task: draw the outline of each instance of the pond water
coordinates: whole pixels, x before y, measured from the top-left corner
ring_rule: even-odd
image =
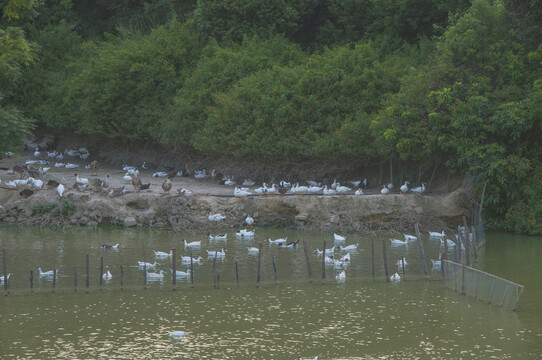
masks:
[[[7,269],[10,273],[9,294],[0,300],[0,358],[43,359],[105,358],[110,359],[172,358],[185,359],[293,359],[297,357],[327,359],[450,359],[454,358],[537,359],[542,357],[542,269],[539,258],[542,253],[542,239],[498,234],[487,234],[487,242],[481,253],[478,266],[483,270],[524,285],[525,291],[515,312],[482,302],[445,289],[440,272],[431,270],[431,258],[436,259],[442,250],[439,242],[423,237],[426,260],[429,264],[429,278],[424,280],[421,258],[416,243],[405,246],[391,246],[388,239],[403,234],[379,234],[375,241],[375,281],[372,277],[371,236],[348,234],[344,245],[359,244],[358,251],[351,253],[351,264],[346,267],[346,282],[338,283],[334,276],[343,269],[326,266],[326,281],[322,284],[321,257],[312,251],[327,242],[327,247],[333,245],[333,233],[310,233],[276,229],[257,229],[254,239],[240,239],[230,230],[226,242],[209,241],[206,231],[186,233],[154,230],[102,228],[73,228],[65,231],[24,227],[0,226],[0,247],[5,249]],[[191,253],[182,244],[183,239],[190,241],[202,240],[201,247],[192,249],[193,257],[202,256],[204,260],[193,268],[194,284],[191,288],[189,278],[179,279],[173,292],[170,259],[158,260],[157,270],[166,270],[163,281],[144,281],[143,271],[137,266],[137,261],[155,262],[153,250],[166,252],[175,247],[178,259]],[[381,239],[385,239],[390,272],[402,272],[394,263],[404,255],[408,263],[403,281],[395,283],[384,282]],[[219,289],[213,286],[213,259],[206,250],[217,250],[226,247],[226,257],[215,262],[215,274],[220,276]],[[279,248],[266,240],[287,236],[289,241],[300,240],[300,247],[293,249]],[[46,271],[57,267],[59,275],[53,293],[52,280],[37,276],[37,266]],[[257,246],[262,243],[260,288],[256,288],[258,256],[249,253],[248,247]],[[114,278],[100,285],[100,257]],[[312,283],[308,278],[303,243],[307,246],[312,272]],[[89,292],[85,291],[85,257],[89,254]],[[180,340],[173,340],[168,333],[181,330],[189,333]],[[100,249],[100,243],[120,244],[118,251]],[[34,272],[33,293],[30,293],[30,270]],[[120,266],[123,266],[123,291],[120,290]],[[177,261],[177,269],[185,271],[189,266]],[[74,291],[74,268],[77,268],[77,292]],[[274,281],[273,260],[277,270],[278,284]],[[239,288],[236,283],[235,262],[238,266]],[[335,258],[341,254],[336,248]]]

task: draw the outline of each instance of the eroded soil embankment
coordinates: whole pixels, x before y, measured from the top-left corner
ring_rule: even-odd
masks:
[[[152,192],[129,193],[123,196],[112,198],[100,193],[90,191],[80,192],[73,190],[66,193],[64,205],[55,190],[41,191],[26,199],[22,199],[17,191],[0,189],[0,203],[4,206],[0,211],[0,221],[23,224],[62,225],[87,225],[108,224],[170,228],[177,230],[211,228],[238,228],[243,226],[245,217],[249,214],[255,218],[257,226],[273,226],[322,231],[367,231],[377,229],[412,229],[412,223],[417,220],[423,228],[439,230],[444,226],[454,227],[462,222],[462,217],[471,215],[466,194],[461,188],[449,194],[432,196],[412,194],[405,196],[394,194],[389,195],[303,196],[280,196],[237,198],[196,194],[192,196],[171,195]],[[219,223],[211,223],[208,219],[209,212],[222,214],[227,217]]]

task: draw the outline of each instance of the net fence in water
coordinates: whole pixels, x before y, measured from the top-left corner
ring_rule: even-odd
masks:
[[[510,281],[477,269],[454,262],[446,260],[442,260],[443,271],[446,287],[453,290],[486,302],[515,310],[517,306],[524,288],[523,286]]]

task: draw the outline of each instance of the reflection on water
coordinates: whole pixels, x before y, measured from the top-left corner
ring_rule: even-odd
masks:
[[[101,254],[114,277],[101,292],[97,290],[98,274],[94,265],[90,293],[61,291],[54,294],[38,287],[51,285],[49,281],[36,279],[39,293],[31,295],[25,289],[3,298],[0,303],[0,358],[48,359],[100,358],[115,359],[153,358],[206,359],[293,359],[297,357],[328,359],[428,359],[477,358],[518,359],[539,358],[542,353],[542,327],[540,307],[533,309],[520,306],[517,312],[506,311],[445,289],[436,272],[429,281],[417,280],[422,272],[416,246],[406,249],[389,249],[390,270],[399,256],[406,255],[408,262],[407,281],[396,283],[372,281],[370,239],[348,234],[347,244],[360,242],[360,251],[352,256],[345,284],[337,284],[333,275],[324,286],[320,281],[321,258],[314,254],[310,256],[314,280],[309,284],[303,249],[278,249],[265,244],[264,240],[283,236],[307,242],[309,249],[321,248],[322,241],[333,234],[309,234],[278,230],[257,230],[255,241],[237,240],[228,234],[226,258],[216,262],[216,272],[222,275],[220,290],[212,287],[212,259],[194,267],[196,286],[191,289],[188,281],[179,279],[178,291],[171,291],[171,274],[162,282],[148,284],[149,290],[143,291],[137,260],[154,262],[152,250],[167,251],[175,246],[182,255],[188,255],[179,243],[182,239],[203,241],[201,249],[193,249],[193,257],[201,255],[207,259],[206,249],[214,248],[202,234],[176,234],[162,231],[98,229],[76,229],[65,232],[0,227],[1,245],[12,252],[18,249],[34,249],[24,263],[8,259],[15,277],[21,271],[20,287],[28,288],[27,270],[41,264],[44,271],[59,266],[62,275],[59,286],[66,289],[73,285],[73,266],[84,268],[84,255],[89,252],[96,263],[96,256]],[[257,256],[249,255],[247,248],[261,241],[264,247],[262,254],[262,287],[256,288]],[[134,283],[121,292],[117,282],[119,264],[127,264],[127,281]],[[119,252],[98,252],[100,243],[122,243]],[[436,257],[440,249],[425,242],[426,257]],[[168,333],[178,330],[189,332],[187,336],[179,340],[172,339]],[[234,261],[239,263],[241,287],[235,287]],[[382,276],[381,249],[378,245],[377,278]],[[272,257],[276,261],[280,284],[274,284]],[[523,283],[531,291],[540,291],[540,286],[516,279],[510,279]],[[163,270],[169,267],[168,261],[157,260]],[[494,262],[485,254],[485,262],[490,265]],[[177,270],[186,270],[179,260]],[[332,275],[335,270],[332,266],[325,269]],[[497,251],[488,245],[486,253]],[[84,286],[84,275],[78,285]]]

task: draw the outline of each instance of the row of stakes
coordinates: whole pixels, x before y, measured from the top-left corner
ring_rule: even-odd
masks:
[[[416,233],[419,250],[422,260],[425,278],[429,275],[426,263],[418,225],[416,222],[414,225]],[[9,292],[8,290],[6,252],[4,248],[3,253],[3,283],[6,297]],[[305,240],[303,244],[309,282],[313,280],[311,265],[309,259],[309,254],[306,242]],[[386,279],[389,282],[389,272],[386,251],[385,239],[382,239],[383,261]],[[217,255],[215,251],[215,256],[213,262],[213,286],[219,289],[220,275],[216,273],[216,265]],[[262,245],[260,242],[259,246],[257,272],[257,286],[259,289],[261,277],[261,263]],[[86,276],[85,278],[86,292],[89,293],[90,281],[89,256],[87,253],[86,258]],[[372,270],[372,278],[375,279],[375,253],[374,236],[371,240]],[[100,259],[100,268],[99,285],[101,291],[103,283],[103,256]],[[469,253],[469,237],[467,233],[460,237],[466,242],[466,259],[470,258]],[[172,249],[172,272],[176,275],[176,249]],[[194,278],[192,254],[190,254],[191,259],[190,266],[190,281],[192,288],[194,285]],[[323,284],[326,278],[325,263],[325,256],[322,256],[322,264],[321,279]],[[78,286],[78,276],[77,267],[74,267],[74,291],[77,292]],[[274,256],[272,256],[272,262],[274,273],[275,282],[278,283],[277,268],[275,263]],[[124,270],[123,266],[120,266],[120,289],[123,289]],[[57,269],[54,268],[52,281],[53,293],[56,287]],[[144,289],[147,289],[147,269],[145,264],[143,271]],[[239,287],[239,279],[238,264],[235,260],[235,271],[237,287]],[[34,270],[30,270],[30,290],[33,291]],[[447,257],[448,250],[447,241],[444,241],[444,248],[443,259]],[[177,276],[172,276],[172,284],[173,290],[176,290]],[[401,258],[402,262],[401,266],[403,277],[405,276],[405,268],[404,257]],[[326,239],[323,242],[323,254],[325,254],[326,246]],[[459,246],[455,246],[456,250],[462,248]],[[456,258],[459,257],[456,252]],[[441,270],[444,271],[444,266]]]

